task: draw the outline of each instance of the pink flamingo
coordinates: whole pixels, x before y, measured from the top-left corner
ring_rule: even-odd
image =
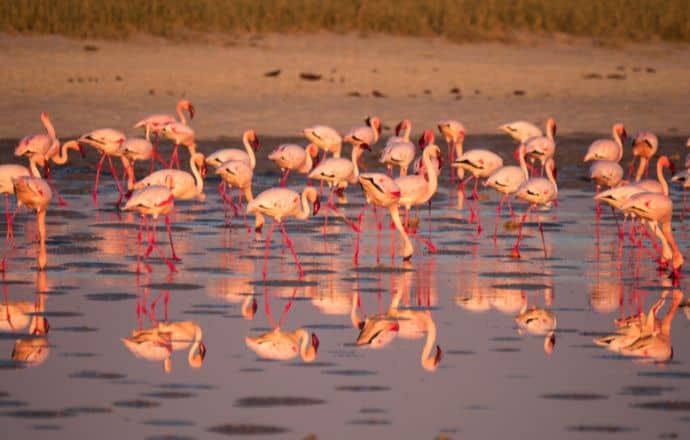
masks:
[[[243,193],[248,203],[251,203],[253,199],[252,187],[253,171],[249,165],[245,161],[230,160],[225,162],[216,169],[215,174],[220,176],[223,181],[230,187],[236,187]],[[255,224],[254,229],[257,233],[261,232],[264,223],[264,219],[261,213],[257,213],[255,219]],[[251,230],[247,224],[246,211],[243,211],[244,217],[244,221],[247,226],[248,233]],[[240,205],[242,209],[241,193],[239,197]],[[226,224],[227,222],[227,211],[226,213]]]
[[[123,175],[123,181],[127,175],[131,176],[131,184],[128,184],[128,192],[127,197],[131,196],[132,186],[134,180],[135,180],[134,168],[136,161],[145,161],[152,158],[153,150],[153,145],[147,139],[137,138],[128,138],[120,145],[119,154],[125,171]]]
[[[497,232],[502,206],[507,201],[511,216],[513,216],[513,210],[510,201],[510,195],[516,192],[521,185],[529,178],[529,174],[525,159],[525,145],[521,144],[516,151],[519,160],[520,166],[503,166],[494,171],[484,182],[484,186],[491,187],[503,195],[497,207],[496,217],[493,238],[494,243],[497,238]]]
[[[523,142],[526,148],[526,157],[529,157],[533,162],[535,159],[540,161],[543,177],[545,162],[549,159],[554,157],[556,148],[555,139],[557,128],[555,120],[552,118],[548,118],[546,122],[546,136],[538,136],[529,138]]]
[[[175,143],[175,146],[170,161],[169,168],[172,168],[174,162],[179,170],[179,162],[178,149],[180,144],[187,147],[191,156],[193,156],[196,152],[195,132],[191,127],[181,122],[173,122],[162,127],[161,134]]]
[[[409,120],[405,119],[398,124],[395,129],[396,135],[388,139],[381,155],[379,162],[386,165],[389,173],[392,173],[392,168],[397,165],[400,169],[400,176],[407,176],[410,164],[415,160],[416,147],[409,139],[411,128],[411,124]],[[400,136],[401,128],[405,130],[402,136]]]
[[[151,157],[151,167],[150,172],[153,172],[155,160],[159,160],[164,166],[168,165],[157,151],[159,141],[159,137],[163,127],[179,121],[173,115],[167,114],[151,114],[138,122],[133,126],[136,128],[144,127],[146,135],[146,140],[150,141],[150,132],[156,134],[155,141],[155,146],[153,149]],[[179,100],[176,106],[176,110],[179,120],[182,124],[186,124],[186,119],[184,114],[184,110],[188,111],[190,119],[194,119],[195,111],[194,107],[187,99]]]
[[[272,161],[281,169],[282,173],[280,184],[281,187],[285,187],[289,173],[294,170],[301,174],[306,174],[310,172],[314,165],[314,158],[318,158],[318,145],[311,143],[305,147],[295,144],[282,144],[277,147],[269,154],[268,159]]]
[[[198,200],[201,202],[205,201],[206,196],[203,191],[204,187],[204,181],[207,171],[205,160],[205,156],[201,153],[194,153],[189,159],[191,173],[186,171],[173,169],[162,169],[154,172],[133,184],[133,189],[137,190],[148,186],[159,185],[167,185],[168,178],[170,182],[169,188],[176,199],[181,200]],[[133,180],[133,174],[129,177]]]
[[[118,176],[112,161],[113,156],[118,157],[120,153],[120,146],[126,139],[125,135],[121,131],[109,128],[95,130],[81,136],[78,140],[81,143],[85,143],[97,149],[101,154],[101,158],[98,163],[96,173],[96,178],[93,193],[93,199],[95,204],[97,204],[97,193],[100,175],[106,157],[109,163],[112,174],[120,194],[118,201],[116,203],[116,207],[119,207],[124,195],[122,187],[119,181]]]
[[[612,139],[599,139],[591,143],[584,158],[584,162],[595,160],[609,160],[619,162],[623,156],[623,145],[627,137],[624,124],[620,123],[617,123],[612,126]]]
[[[636,181],[641,179],[643,171],[646,176],[648,173],[648,169],[651,158],[655,155],[659,148],[658,139],[653,133],[647,131],[643,131],[636,134],[633,139],[633,161],[631,164],[630,171],[633,170],[635,158],[639,156],[640,158],[641,164],[638,169],[635,179]]]
[[[18,207],[23,206],[36,211],[38,228],[39,242],[39,250],[37,264],[39,270],[44,270],[47,265],[47,255],[45,249],[46,237],[46,231],[45,220],[47,208],[52,197],[52,192],[48,183],[40,177],[28,176],[23,175],[13,178],[14,189],[18,202]]]
[[[435,136],[431,130],[425,130],[418,140],[417,142],[420,149],[423,151],[426,145],[435,144]],[[414,160],[413,165],[413,173],[417,175],[426,175],[426,172],[422,158],[422,154]],[[437,170],[438,175],[440,175],[440,171],[442,167],[442,161],[441,157],[431,156],[431,162],[435,170]],[[459,146],[460,150],[462,149],[462,145]]]
[[[446,141],[449,160],[451,164],[454,162],[456,154],[458,156],[463,154],[462,147],[463,149],[462,143],[466,130],[463,124],[455,120],[447,119],[449,120],[440,120],[437,124],[439,131]],[[456,170],[457,176],[460,180],[464,179],[464,169],[459,168]],[[454,184],[455,180],[455,175],[453,174],[451,168],[451,183]]]
[[[368,203],[388,209],[394,226],[402,236],[404,244],[403,257],[403,261],[409,261],[413,254],[414,248],[402,223],[399,213],[399,205],[401,196],[401,192],[400,188],[391,177],[381,173],[364,173],[359,175],[359,181],[367,203],[363,208],[359,216],[358,227],[361,232],[361,224],[363,215]],[[358,235],[354,257],[355,264],[358,261],[360,240]],[[391,247],[391,258],[394,259],[394,249]]]
[[[169,215],[174,206],[174,196],[168,185],[172,185],[172,177],[169,177],[166,182],[166,186],[162,185],[149,186],[134,191],[132,195],[125,205],[123,210],[128,211],[137,211],[141,216],[141,222],[137,238],[137,248],[141,247],[142,237],[142,225],[144,226],[148,241],[148,246],[143,255],[145,261],[153,249],[156,249],[159,254],[166,264],[171,272],[176,272],[176,267],[163,253],[156,241],[156,224],[159,216],[164,215],[169,226]],[[174,249],[172,237],[170,234],[170,244],[172,251],[173,259],[177,259]],[[152,216],[152,223],[149,230],[148,216]],[[139,253],[137,253],[137,272],[139,272]]]
[[[343,138],[344,141],[350,143],[354,146],[361,146],[364,144],[368,145],[371,149],[378,140],[381,133],[381,120],[377,117],[369,117],[365,120],[366,125],[352,128]]]
[[[613,188],[619,185],[623,179],[624,171],[618,162],[613,160],[595,160],[590,167],[590,179],[596,183],[596,194],[599,195],[602,186]],[[596,213],[597,219],[601,216],[601,210],[599,200],[596,200]],[[615,212],[611,206],[611,208],[615,218]]]
[[[306,220],[310,215],[309,203],[313,203],[313,214],[318,213],[319,205],[316,190],[311,187],[306,187],[302,192],[300,205],[300,195],[296,192],[290,189],[284,188],[273,188],[266,190],[261,193],[248,204],[247,209],[247,213],[258,213],[273,218],[273,222],[266,238],[266,243],[263,267],[263,279],[266,280],[267,272],[268,257],[271,239],[276,223],[280,225],[281,232],[292,254],[299,273],[300,280],[304,277],[304,273],[293,244],[284,228],[283,219],[289,217],[294,217],[300,220]]]
[[[530,211],[538,205],[547,206],[557,199],[558,189],[553,173],[555,166],[553,159],[548,159],[545,165],[547,178],[541,177],[533,177],[525,181],[517,191],[515,197],[520,200],[527,201],[530,205],[521,218],[518,238],[512,252],[512,257],[520,258],[519,246],[522,240],[522,228]],[[541,235],[545,258],[547,256],[543,232],[543,227],[538,216],[538,228]]]
[[[311,142],[315,143],[320,148],[324,150],[322,158],[323,159],[327,153],[331,153],[335,157],[340,157],[342,148],[342,138],[336,130],[331,127],[322,125],[317,125],[303,129],[304,136]]]
[[[504,124],[498,127],[500,130],[510,135],[514,139],[522,143],[531,137],[542,136],[543,134],[540,128],[531,123],[520,120]]]
[[[474,209],[470,208],[471,215],[469,221],[471,223],[476,215],[477,223],[477,233],[480,234],[483,229],[481,225],[477,193],[477,189],[479,178],[485,178],[490,176],[494,171],[503,166],[503,161],[501,157],[489,150],[483,149],[474,149],[464,153],[458,157],[456,159],[452,166],[462,168],[470,172],[472,175],[461,182],[460,187],[464,198],[464,188],[471,179],[475,178],[473,193]]]

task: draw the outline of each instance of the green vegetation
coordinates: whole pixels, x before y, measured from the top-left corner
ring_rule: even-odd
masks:
[[[187,38],[206,33],[230,33],[311,32],[322,30],[337,32],[378,32],[397,35],[443,36],[456,41],[491,39],[509,39],[515,31],[525,31],[544,35],[559,32],[580,36],[589,36],[606,40],[631,40],[638,41],[658,39],[690,42],[690,0],[0,0],[0,30],[7,32],[30,33],[52,33],[78,37],[124,38],[138,32],[173,38]]]

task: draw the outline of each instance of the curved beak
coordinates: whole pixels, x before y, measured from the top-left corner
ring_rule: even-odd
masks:
[[[202,360],[204,360],[207,350],[203,342],[200,342],[199,345],[199,354]]]
[[[425,148],[426,144],[426,140],[424,135],[423,135],[419,138],[418,143],[419,148],[423,150]]]
[[[400,131],[402,128],[402,122],[400,122],[396,125],[395,130],[396,137],[397,136],[399,136]]]
[[[320,344],[320,342],[318,338],[315,333],[312,333],[311,338],[312,336],[312,345],[314,348],[315,352],[317,352]]]
[[[442,351],[439,345],[437,345],[436,349],[436,355],[434,361],[434,365],[438,365],[442,359],[443,355],[442,356]]]
[[[195,107],[191,104],[189,104],[188,108],[189,116],[190,114],[190,119],[193,119],[195,115],[196,111],[195,112]]]
[[[258,136],[257,137],[255,133],[254,138],[252,142],[252,145],[255,150],[258,150],[260,145],[260,142]]]
[[[315,215],[319,212],[321,205],[320,199],[321,198],[317,197],[314,202],[313,205],[313,214],[311,215]]]
[[[370,145],[366,143],[363,143],[359,145],[361,148],[370,152],[372,151],[372,149]]]

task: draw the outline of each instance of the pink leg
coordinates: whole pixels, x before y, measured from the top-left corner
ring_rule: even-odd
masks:
[[[62,198],[55,187],[52,181],[51,171],[50,170],[50,166],[46,163],[45,171],[44,174],[45,178],[51,189],[51,190],[55,195],[57,199],[60,206],[67,206],[67,204]]]
[[[493,238],[494,243],[496,242],[497,238],[497,232],[499,224],[502,207],[505,202],[508,198],[508,194],[506,193],[501,199],[497,207],[496,217]]]
[[[267,268],[269,252],[270,244],[273,232],[276,224],[276,220],[274,219],[268,233],[266,238],[265,251],[263,269],[262,274],[264,282],[267,278]]]
[[[520,224],[518,236],[516,243],[512,251],[512,256],[516,258],[520,258],[519,246],[523,238],[522,232],[524,223],[526,220],[529,213],[532,208],[531,204],[523,215],[520,221]]]
[[[243,219],[245,225],[248,233],[251,233],[251,228],[248,222],[247,217],[246,210],[244,209],[242,200],[243,196],[241,192],[240,192],[238,196],[238,199],[240,211],[242,211]]]
[[[6,265],[6,259],[8,251],[8,246],[10,238],[10,231],[12,227],[11,217],[9,213],[9,197],[7,193],[5,193],[5,213],[7,225],[7,230],[6,237],[2,259],[0,263],[0,271],[5,271]],[[7,309],[8,315],[9,319],[9,309]]]
[[[548,258],[547,251],[545,245],[543,226],[541,222],[539,214],[537,214],[538,229],[540,233],[545,258]]]
[[[113,164],[112,159],[110,155],[107,155],[111,172],[115,181],[117,188],[119,192],[119,196],[118,200],[115,205],[118,209],[124,196],[124,193],[121,185],[119,181],[117,173]]]
[[[103,154],[97,165],[95,184],[93,192],[93,200],[96,205],[97,203],[97,192],[100,176],[101,170],[106,157],[106,156],[107,155]]]
[[[450,164],[452,165],[454,162],[454,147],[450,141],[447,146],[448,151],[449,163]],[[450,173],[450,177],[451,185],[455,185],[455,180],[456,174],[455,170],[452,166],[449,166]]]
[[[172,257],[171,259],[174,261],[181,261],[181,258],[178,257],[175,252],[172,236],[171,225],[169,215],[165,215],[165,221],[169,239],[171,249]]]
[[[281,220],[280,225],[281,232],[292,254],[299,273],[299,278],[300,280],[304,278],[304,273],[293,244],[285,230],[283,222]]]
[[[394,264],[395,254],[395,232],[396,232],[394,223],[393,222],[391,218],[389,225],[390,223],[390,228],[391,243],[390,247],[391,259],[391,264]]]
[[[356,266],[358,263],[359,254],[360,250],[361,228],[362,223],[364,214],[368,206],[369,205],[365,203],[358,217],[358,230],[356,242],[355,250],[353,258],[353,262]]]
[[[468,206],[468,208],[470,211],[470,217],[468,221],[468,224],[470,224],[474,221],[475,215],[473,207],[469,204],[466,197],[465,190],[466,185],[470,180],[474,178],[474,175],[471,175],[463,180],[460,184],[460,185],[459,189],[462,195],[463,203],[463,204]]]
[[[377,246],[376,261],[377,265],[380,264],[381,248],[382,226],[383,228],[382,219],[379,219],[377,205],[373,205],[374,214],[377,226]]]
[[[629,181],[630,180],[633,172],[634,170],[634,166],[636,157],[634,155],[633,158],[630,164],[628,176]]]
[[[154,219],[151,225],[151,231],[149,237],[149,245],[145,253],[144,257],[147,258],[151,251],[154,249],[158,252],[160,256],[165,262],[168,266],[171,272],[175,272],[177,271],[174,265],[164,254],[158,245],[156,241],[156,227],[157,219]]]
[[[510,197],[507,197],[507,203],[509,208],[509,212],[512,219],[515,220],[515,215],[510,201]]]
[[[179,169],[179,163],[178,152],[179,144],[175,144],[175,146],[172,154],[170,159],[169,168],[173,168],[173,164],[176,164],[178,169]]]
[[[477,232],[480,236],[483,229],[481,225],[481,221],[480,218],[478,201],[477,188],[479,180],[475,176],[475,180],[473,192],[473,199],[475,206],[475,213],[477,221]]]
[[[289,301],[288,302],[285,306],[283,311],[279,320],[278,327],[282,327],[283,322],[292,306],[292,304],[297,292],[297,288],[296,286],[293,290],[292,294]]]

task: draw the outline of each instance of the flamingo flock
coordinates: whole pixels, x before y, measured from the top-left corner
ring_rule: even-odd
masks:
[[[267,156],[281,171],[280,181],[273,187],[257,192],[254,176],[258,160],[259,139],[255,131],[247,128],[242,137],[243,149],[225,148],[206,155],[197,149],[195,130],[189,125],[197,110],[188,100],[181,100],[176,107],[177,115],[151,114],[132,125],[144,129],[145,138],[130,137],[117,128],[99,128],[87,132],[77,139],[60,143],[52,120],[45,111],[39,117],[46,131],[21,138],[14,155],[28,158],[28,168],[18,164],[0,164],[0,191],[5,194],[6,237],[1,268],[5,271],[9,248],[14,247],[13,220],[16,212],[10,208],[9,195],[16,195],[18,204],[37,211],[40,243],[45,241],[45,215],[52,196],[64,204],[50,178],[50,163],[61,165],[68,163],[70,150],[85,153],[85,145],[100,153],[92,196],[97,206],[100,175],[106,160],[119,194],[115,206],[125,211],[136,211],[143,218],[137,244],[149,243],[140,256],[145,259],[155,250],[173,272],[181,258],[175,253],[171,225],[176,201],[206,201],[205,182],[209,165],[220,179],[218,190],[224,206],[226,226],[231,213],[237,216],[241,210],[248,233],[262,234],[265,216],[274,219],[265,238],[264,274],[266,278],[271,235],[277,225],[292,254],[300,280],[304,275],[296,247],[285,227],[285,219],[304,220],[319,213],[320,201],[325,196],[324,241],[327,237],[329,211],[345,222],[356,234],[353,262],[358,265],[363,218],[368,206],[373,206],[380,238],[383,223],[378,208],[389,213],[392,228],[402,239],[402,259],[409,260],[415,253],[414,239],[432,253],[439,251],[431,241],[431,213],[428,220],[430,237],[423,239],[410,210],[431,203],[438,192],[442,168],[447,162],[452,182],[459,178],[459,200],[466,200],[465,187],[473,181],[471,202],[467,202],[469,224],[476,224],[476,236],[480,238],[483,231],[478,192],[480,181],[500,194],[492,238],[496,244],[502,208],[507,203],[512,223],[518,227],[517,241],[508,255],[519,259],[524,227],[533,216],[541,238],[544,256],[548,257],[541,217],[542,213],[558,207],[556,120],[546,118],[544,131],[528,121],[513,121],[498,128],[518,141],[514,164],[504,163],[504,158],[489,148],[465,148],[466,127],[459,121],[447,119],[438,121],[436,129],[447,145],[443,155],[432,130],[424,130],[416,145],[411,139],[412,121],[403,118],[395,128],[395,134],[378,147],[384,124],[374,115],[342,136],[335,128],[320,124],[302,129],[307,144],[279,144]],[[656,159],[657,179],[644,178],[660,146],[655,134],[642,130],[632,138],[633,161],[626,177],[621,164],[628,134],[621,122],[612,125],[612,138],[595,140],[586,151],[583,161],[590,162],[590,178],[596,183],[595,210],[599,222],[601,202],[609,204],[617,224],[619,211],[625,219],[618,227],[620,241],[624,239],[626,223],[630,220],[629,239],[640,246],[646,238],[651,241],[660,268],[669,268],[673,277],[678,277],[684,260],[672,234],[673,207],[663,170],[671,168],[673,181],[690,186],[690,170],[676,175],[667,155]],[[359,184],[366,201],[358,218],[352,219],[346,214],[348,186]],[[165,218],[171,252],[167,257],[156,242],[155,227],[159,215]],[[383,171],[363,169],[362,159],[376,150]],[[174,143],[171,158],[165,161],[161,153],[161,137]],[[300,180],[299,174],[306,177],[306,186],[299,192],[287,187],[290,179]],[[189,170],[180,169],[179,146],[187,147]],[[135,163],[151,161],[147,175],[136,177]],[[522,216],[516,216],[511,202],[513,198],[528,204]],[[343,143],[352,145],[350,157],[343,156]],[[397,245],[391,241],[391,259],[395,258]],[[45,254],[39,261],[38,268],[46,268]],[[253,227],[249,225],[247,214],[256,216]],[[122,174],[118,172],[114,158],[122,162]],[[320,181],[320,189],[312,188],[312,181]],[[232,192],[236,189],[240,192],[236,203]],[[380,262],[380,245],[376,260]],[[329,194],[323,194],[325,183]],[[417,157],[417,144],[422,153]]]

